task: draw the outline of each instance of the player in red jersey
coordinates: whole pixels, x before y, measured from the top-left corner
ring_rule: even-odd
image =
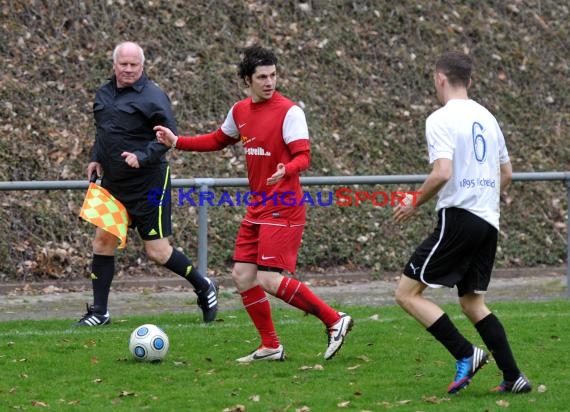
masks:
[[[285,352],[276,333],[266,292],[320,319],[328,330],[328,346],[324,355],[324,359],[330,359],[338,352],[353,324],[353,320],[349,315],[336,311],[318,297],[303,283],[291,277],[282,275],[283,270],[294,274],[306,216],[305,206],[300,202],[302,195],[299,173],[309,168],[310,149],[308,128],[303,109],[276,91],[277,77],[277,58],[271,51],[255,45],[245,49],[243,58],[239,64],[238,74],[248,88],[251,96],[233,104],[220,128],[214,132],[197,136],[176,136],[168,127],[155,126],[157,138],[161,143],[181,150],[194,151],[217,151],[241,141],[245,151],[251,195],[248,201],[249,205],[238,232],[234,251],[232,277],[241,296],[243,304],[261,337],[261,345],[250,354],[236,360],[241,363],[262,360],[285,360]]]

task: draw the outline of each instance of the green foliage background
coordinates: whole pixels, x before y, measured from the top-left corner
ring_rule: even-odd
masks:
[[[83,180],[93,136],[91,105],[95,91],[111,73],[111,51],[120,40],[138,41],[146,51],[146,72],[171,95],[181,132],[202,133],[218,128],[232,103],[246,94],[235,73],[241,48],[256,41],[277,51],[281,91],[304,107],[312,136],[312,166],[307,176],[421,174],[429,172],[423,132],[425,117],[438,107],[434,97],[431,74],[435,55],[451,47],[472,53],[477,64],[470,96],[495,112],[507,140],[515,172],[568,170],[570,148],[567,143],[570,116],[568,91],[569,63],[569,8],[566,2],[549,0],[471,1],[239,1],[167,1],[117,0],[55,1],[5,0],[0,8],[0,131],[0,180]],[[78,191],[27,192],[0,192],[0,281],[85,277],[89,264],[92,228],[76,218],[84,195]],[[427,206],[416,221],[402,228],[392,224],[389,208],[311,208],[298,270],[366,269],[377,275],[399,270],[415,244],[421,240],[434,222],[433,207]],[[515,183],[503,197],[503,217],[497,266],[563,265],[566,254],[566,192],[562,182],[545,183]],[[239,146],[221,152],[205,154],[172,153],[173,177],[244,177],[244,159]],[[243,209],[223,207],[211,209],[209,243],[210,269],[221,275],[228,271],[235,233]],[[172,241],[195,257],[196,251],[197,211],[189,207],[174,209],[175,234]],[[121,272],[135,275],[161,273],[140,254],[140,242],[133,237],[127,251],[121,253]],[[366,190],[412,189],[404,184],[400,187],[362,187]]]

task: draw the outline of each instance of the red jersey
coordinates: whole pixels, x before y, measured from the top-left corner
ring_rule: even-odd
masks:
[[[267,185],[266,180],[275,173],[279,163],[288,164],[296,153],[309,150],[309,135],[305,115],[301,108],[278,92],[274,92],[271,98],[263,102],[253,103],[250,97],[236,103],[230,110],[220,129],[224,134],[242,142],[246,158],[250,190],[249,205],[244,219],[256,223],[298,225],[305,223],[305,206],[302,202],[303,194],[298,173],[287,174],[275,184]]]

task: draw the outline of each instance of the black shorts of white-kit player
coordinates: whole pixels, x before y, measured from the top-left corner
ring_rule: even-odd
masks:
[[[498,233],[496,228],[483,219],[464,209],[451,207],[438,210],[438,224],[434,231],[418,246],[405,267],[403,273],[407,276],[431,287],[451,287],[456,286],[460,297],[470,292],[479,293],[485,293],[489,285],[497,247]]]

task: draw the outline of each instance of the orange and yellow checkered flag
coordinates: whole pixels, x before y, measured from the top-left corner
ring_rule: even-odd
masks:
[[[108,191],[95,183],[91,182],[88,188],[83,205],[80,211],[79,216],[85,220],[116,236],[120,242],[117,248],[121,249],[126,246],[127,235],[129,223],[129,216],[127,211],[123,204],[112,196]]]

